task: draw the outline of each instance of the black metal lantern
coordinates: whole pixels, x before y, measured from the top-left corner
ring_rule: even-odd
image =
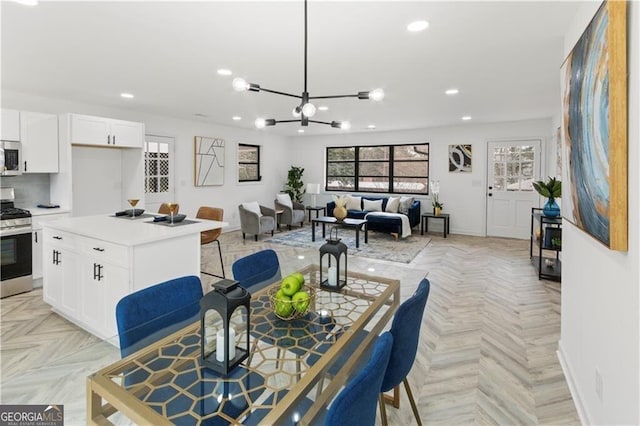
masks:
[[[249,351],[250,302],[251,296],[247,290],[239,286],[237,281],[229,280],[222,280],[214,285],[214,290],[206,294],[200,301],[201,315],[201,360],[204,366],[223,375],[227,375],[239,364],[248,357]]]
[[[331,229],[329,238],[325,244],[320,247],[320,286],[324,289],[332,291],[337,291],[344,287],[347,283],[347,246],[338,238],[337,227]],[[328,259],[327,278],[323,278],[323,261],[325,254]],[[340,262],[344,255],[344,267],[341,273]],[[335,266],[332,266],[332,259],[334,260]],[[335,238],[332,236],[335,229]]]

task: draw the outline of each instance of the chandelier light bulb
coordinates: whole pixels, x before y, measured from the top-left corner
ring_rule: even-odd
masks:
[[[306,103],[302,108],[302,113],[307,117],[312,117],[314,116],[316,112],[316,108],[313,104],[309,103]]]
[[[298,118],[302,117],[301,116],[301,113],[302,109],[298,106],[299,107],[295,107],[292,112],[293,117]]]
[[[261,129],[265,127],[266,125],[266,120],[263,118],[258,118],[255,120],[255,124],[256,128]]]
[[[232,82],[233,89],[239,92],[248,90],[249,88],[249,84],[243,78],[237,77]]]
[[[340,128],[344,130],[349,130],[351,127],[351,123],[349,121],[345,121],[341,123]]]
[[[379,88],[372,90],[369,94],[369,98],[374,101],[380,101],[384,99],[385,94],[383,90]]]

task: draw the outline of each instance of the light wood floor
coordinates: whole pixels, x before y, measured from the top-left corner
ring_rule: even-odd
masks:
[[[429,424],[579,424],[579,420],[556,354],[560,330],[560,284],[538,280],[529,262],[527,241],[450,235],[447,239],[436,233],[429,235],[431,242],[409,265],[350,256],[349,269],[401,279],[403,300],[411,295],[422,277],[427,276],[431,282],[431,291],[422,325],[418,356],[409,377],[423,423]],[[1,368],[0,403],[64,404],[66,424],[79,425],[85,422],[85,376],[120,358],[118,349],[97,340],[51,311],[43,301],[41,289],[1,300],[0,346]],[[227,277],[231,275],[231,264],[237,258],[268,246],[278,252],[284,275],[318,259],[318,250],[297,248],[242,239],[238,231],[221,235]],[[416,424],[403,390],[400,409],[387,409],[391,425]],[[217,253],[207,249],[203,261],[208,271],[219,272]],[[203,275],[203,285],[207,288],[212,279]]]

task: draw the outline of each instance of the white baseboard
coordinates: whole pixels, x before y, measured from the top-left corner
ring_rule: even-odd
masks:
[[[573,400],[582,425],[594,424],[591,420],[582,398],[573,377],[574,377],[572,373],[563,350],[562,340],[561,339],[558,343],[557,355]]]

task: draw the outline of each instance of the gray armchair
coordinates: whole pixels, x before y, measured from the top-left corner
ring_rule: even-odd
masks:
[[[254,235],[255,241],[258,241],[258,235],[268,232],[273,236],[276,227],[275,210],[264,206],[259,206],[261,217],[256,210],[244,208],[247,203],[239,205],[239,210],[242,234],[244,240],[247,234]],[[256,202],[254,206],[258,206]]]
[[[278,194],[274,203],[276,210],[282,210],[282,214],[278,215],[278,225],[284,224],[288,226],[288,229],[291,229],[291,225],[299,223],[303,227],[305,216],[305,206],[302,204],[291,200],[288,194]]]

